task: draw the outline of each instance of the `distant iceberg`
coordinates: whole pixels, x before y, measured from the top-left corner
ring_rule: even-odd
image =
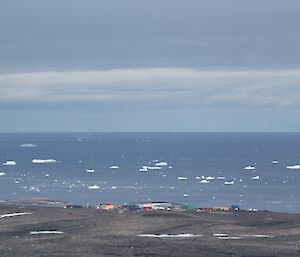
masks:
[[[214,180],[215,178],[211,176],[208,176],[204,179],[209,180]]]
[[[97,185],[91,185],[93,186],[89,186],[88,189],[91,189],[95,190],[101,188]]]
[[[111,166],[110,169],[119,169],[119,166],[113,165],[115,166]]]
[[[2,164],[2,165],[7,166],[12,166],[16,165],[16,162],[13,160],[7,160],[7,161]]]
[[[258,175],[253,177],[252,176],[252,180],[259,180],[260,178],[260,176]]]
[[[300,169],[300,165],[296,164],[298,165],[291,165],[285,167],[288,169]]]
[[[277,164],[280,163],[276,160],[275,160],[271,163],[273,164]]]
[[[166,162],[159,162],[154,164],[157,166],[166,166],[169,164]]]
[[[36,144],[26,143],[25,144],[21,144],[20,147],[25,148],[37,147],[37,145]]]
[[[244,166],[244,170],[255,170],[255,167],[250,165],[245,167]]]
[[[54,159],[34,159],[33,158],[32,163],[39,164],[54,163],[58,162]]]
[[[160,170],[163,168],[160,166],[148,166],[148,168],[147,166],[148,170]]]
[[[138,170],[141,172],[147,172],[148,170],[148,166],[144,166]]]
[[[236,182],[232,181],[227,181],[223,183],[226,185],[232,185]]]
[[[94,173],[96,171],[93,169],[86,169],[86,172],[90,173]]]
[[[184,177],[179,176],[178,179],[179,180],[188,180],[186,179],[188,178]]]
[[[209,182],[211,181],[204,179],[199,182],[201,183],[211,183]]]
[[[4,172],[0,172],[0,176],[3,176],[7,174]]]

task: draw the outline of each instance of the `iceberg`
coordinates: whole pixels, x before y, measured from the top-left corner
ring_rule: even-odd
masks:
[[[7,160],[6,162],[2,163],[2,165],[7,166],[12,166],[16,165],[16,162],[13,160]]]
[[[111,166],[110,169],[119,169],[119,167],[115,165],[113,166]]]
[[[188,180],[186,179],[188,178],[184,177],[179,176],[178,179],[179,180]]]
[[[3,176],[7,174],[4,172],[0,172],[0,176]]]
[[[166,166],[169,164],[166,162],[159,162],[154,164],[157,166]]]
[[[300,165],[296,164],[298,165],[291,165],[285,167],[288,169],[300,169]]]
[[[87,169],[86,172],[90,173],[94,173],[96,171],[93,169]]]
[[[244,166],[244,170],[255,170],[255,167],[250,165],[245,167]]]
[[[224,184],[227,185],[232,185],[236,182],[232,181],[225,181]]]
[[[148,168],[147,166],[148,170],[160,170],[163,168],[160,166],[148,166]]]
[[[201,183],[211,183],[209,182],[211,181],[204,179],[199,182]]]
[[[95,190],[101,188],[97,185],[91,185],[93,186],[89,186],[88,189],[91,189]]]
[[[252,180],[259,180],[260,178],[260,176],[258,175],[253,177],[252,176]]]
[[[280,163],[276,160],[275,160],[271,163],[273,164],[277,164]]]
[[[58,162],[54,159],[34,159],[33,158],[32,163],[39,164],[54,163]]]
[[[141,172],[147,172],[148,170],[148,166],[144,166],[138,170]]]
[[[207,179],[205,180],[214,180],[215,178],[211,176],[209,176],[205,178]]]

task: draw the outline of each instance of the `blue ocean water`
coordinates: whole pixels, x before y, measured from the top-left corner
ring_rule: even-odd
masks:
[[[104,202],[120,204],[136,201],[170,201],[206,207],[220,205],[224,206],[237,205],[244,209],[253,208],[300,213],[300,169],[287,169],[286,166],[300,164],[300,133],[17,133],[0,133],[0,140],[0,175],[0,200],[34,197],[46,197],[78,204],[90,204],[94,205]],[[142,166],[156,166],[157,162],[166,162],[167,165],[158,170],[139,171]],[[57,162],[39,164],[31,162],[35,159],[53,159]],[[8,160],[16,161],[16,165],[1,165]],[[244,170],[244,166],[255,166],[255,170]],[[231,185],[225,185],[226,181],[231,181]],[[278,160],[278,164],[272,164],[274,160]],[[86,172],[87,168],[95,172]],[[210,183],[201,183],[205,179]]]

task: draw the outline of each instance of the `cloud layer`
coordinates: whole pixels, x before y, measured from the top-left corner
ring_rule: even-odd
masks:
[[[51,71],[27,73],[0,74],[0,103],[34,103],[79,102],[83,103],[90,102],[109,104],[145,105],[154,107],[158,105],[173,108],[179,107],[214,106],[299,106],[300,84],[300,70],[296,69],[284,70],[206,70],[183,68],[150,68],[146,69],[123,69],[55,72]]]

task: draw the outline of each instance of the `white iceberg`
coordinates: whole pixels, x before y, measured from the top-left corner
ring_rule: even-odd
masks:
[[[119,166],[114,165],[109,168],[111,169],[119,169]]]
[[[227,185],[232,185],[236,182],[232,181],[225,181],[224,184]]]
[[[160,170],[163,168],[160,166],[148,166],[148,170]]]
[[[205,179],[204,179],[199,182],[201,183],[209,183],[211,182]]]
[[[0,172],[0,176],[3,176],[7,174],[4,172]]]
[[[6,162],[2,163],[2,165],[7,166],[12,166],[16,165],[16,162],[13,160],[7,160]]]
[[[186,179],[188,178],[184,177],[179,176],[178,179],[179,180],[188,180]]]
[[[141,172],[147,172],[148,170],[148,166],[144,166],[138,170]]]
[[[244,166],[244,170],[255,170],[255,167],[250,165],[245,167]]]
[[[277,164],[280,163],[276,160],[275,160],[271,163],[273,164]]]
[[[285,167],[288,169],[300,169],[300,165],[296,164],[298,165],[291,165]]]
[[[58,162],[54,159],[34,159],[33,158],[32,163],[39,164],[54,163]]]
[[[260,176],[258,175],[253,177],[252,176],[252,180],[259,180],[260,178]]]
[[[214,180],[215,178],[211,176],[208,176],[204,179],[209,180]]]
[[[157,166],[166,166],[169,164],[166,162],[159,162],[154,164]]]
[[[101,188],[97,185],[91,185],[93,186],[89,186],[88,189],[90,189],[95,190]]]
[[[86,169],[86,172],[89,173],[94,173],[96,171],[93,169]]]

